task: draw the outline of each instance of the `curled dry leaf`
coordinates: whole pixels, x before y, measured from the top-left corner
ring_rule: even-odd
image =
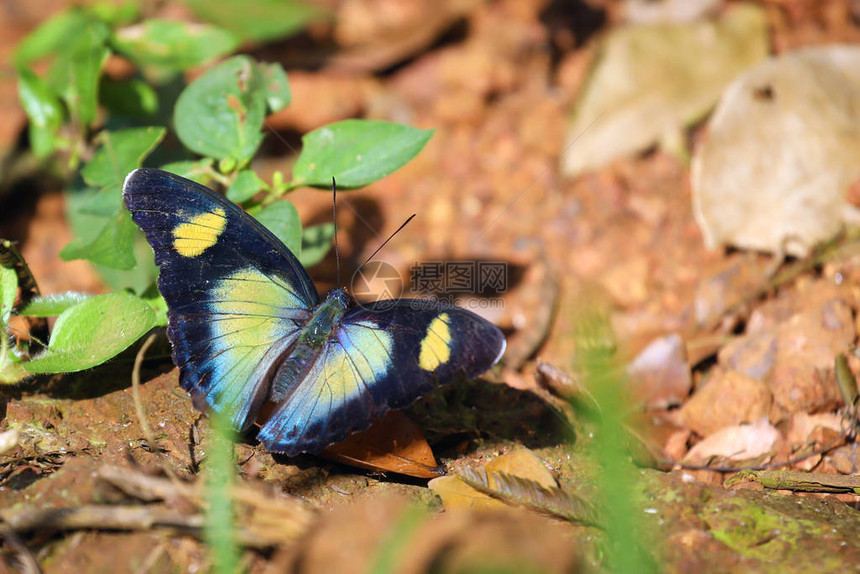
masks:
[[[858,222],[860,212],[845,199],[849,188],[860,176],[860,127],[856,115],[856,105],[860,97],[860,48],[851,46],[829,46],[804,49],[769,60],[739,77],[726,89],[709,125],[708,139],[695,152],[692,165],[693,205],[696,219],[710,249],[722,245],[804,256],[815,243],[834,237],[844,222]]]
[[[485,469],[465,469],[462,479],[467,485],[481,492],[510,504],[515,504],[567,520],[592,525],[599,525],[599,517],[596,509],[584,500],[557,487],[544,487],[535,481],[500,472],[489,472]]]
[[[742,461],[756,459],[771,454],[781,436],[778,430],[769,423],[765,416],[752,424],[727,427],[709,436],[696,445],[688,452],[683,461],[688,464],[702,464],[714,459],[726,459],[730,461]]]
[[[530,449],[520,448],[495,458],[481,470],[488,477],[488,484],[492,489],[498,486],[495,477],[499,472],[531,481],[543,488],[556,488],[557,484],[552,474],[540,459]],[[444,507],[450,510],[505,508],[506,504],[472,487],[459,476],[450,475],[431,480],[428,485],[442,499]]]

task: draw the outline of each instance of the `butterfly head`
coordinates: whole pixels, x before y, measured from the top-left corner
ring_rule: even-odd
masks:
[[[348,292],[345,288],[336,288],[329,291],[326,297],[326,302],[338,306],[344,311],[350,307],[352,299]]]

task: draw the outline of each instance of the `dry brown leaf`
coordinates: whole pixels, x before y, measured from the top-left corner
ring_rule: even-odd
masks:
[[[339,443],[328,447],[320,456],[346,464],[375,471],[397,473],[420,478],[434,478],[444,474],[444,468],[439,466],[429,445],[426,441],[420,428],[414,423],[400,410],[394,410],[362,432],[356,433]]]

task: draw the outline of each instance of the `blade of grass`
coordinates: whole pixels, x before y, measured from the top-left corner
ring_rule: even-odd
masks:
[[[369,570],[370,574],[389,574],[399,571],[397,567],[402,561],[410,542],[418,530],[425,522],[428,516],[426,508],[417,504],[408,507],[393,526],[378,551],[374,562]]]
[[[211,412],[212,440],[209,448],[207,464],[205,534],[205,539],[209,548],[212,571],[217,574],[233,574],[239,571],[240,549],[237,542],[234,524],[232,493],[235,479],[234,472],[234,463],[233,432],[231,426],[229,413],[221,412]]]
[[[614,342],[606,317],[592,312],[580,316],[577,340],[579,372],[583,373],[583,382],[601,409],[601,414],[593,419],[596,427],[590,455],[598,462],[599,473],[596,478],[601,486],[600,508],[606,533],[606,564],[611,571],[619,573],[643,573],[655,571],[653,558],[647,554],[638,536],[637,511],[638,506],[634,497],[634,486],[638,478],[638,470],[632,465],[625,444],[623,414],[628,412],[624,399],[624,367],[617,359]]]

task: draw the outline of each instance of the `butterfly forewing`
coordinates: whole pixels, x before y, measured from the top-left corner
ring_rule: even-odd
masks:
[[[156,262],[160,267],[158,286],[168,305],[168,333],[173,345],[174,362],[181,368],[181,384],[192,396],[199,407],[205,405],[230,412],[236,429],[250,426],[268,392],[266,385],[277,362],[287,351],[318,300],[318,296],[305,270],[281,242],[248,214],[219,195],[198,184],[160,170],[140,169],[129,174],[123,189],[124,201],[155,251]]]

